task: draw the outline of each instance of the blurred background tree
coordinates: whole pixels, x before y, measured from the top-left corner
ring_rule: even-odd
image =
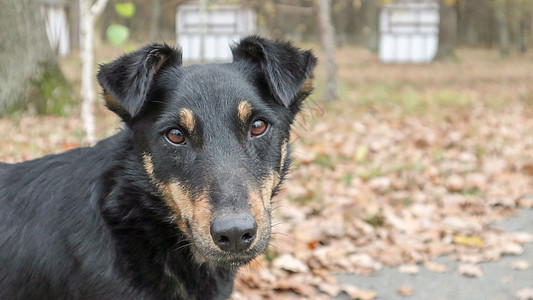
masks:
[[[438,49],[435,58],[437,60],[449,60],[454,58],[454,53],[453,49],[456,43],[457,29],[457,0],[439,0],[439,7],[440,5],[439,13],[440,17],[438,42]]]
[[[40,2],[36,0],[18,0],[14,1],[0,1],[0,114],[5,115],[17,110],[30,110],[40,114],[52,113],[66,114],[71,106],[73,97],[72,88],[63,75],[46,35],[44,18],[41,12]]]
[[[337,87],[337,69],[335,59],[335,33],[333,25],[331,21],[331,0],[316,0],[315,3],[316,16],[319,27],[320,41],[323,52],[324,52],[327,80],[324,95],[324,100],[329,101],[337,100],[338,96]]]
[[[81,118],[83,119],[86,135],[87,142],[92,145],[96,142],[95,123],[93,112],[93,104],[96,97],[94,87],[94,53],[93,49],[94,39],[94,28],[96,20],[104,10],[107,4],[108,0],[97,0],[94,2],[91,0],[78,0],[80,11],[80,44],[81,48],[80,55],[82,66],[81,91],[80,96],[82,101],[81,112]]]

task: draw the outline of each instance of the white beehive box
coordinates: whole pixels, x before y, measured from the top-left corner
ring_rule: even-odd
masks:
[[[434,57],[437,51],[438,45],[439,19],[439,6],[437,2],[429,0],[398,1],[384,6],[380,13],[380,45],[379,57],[382,62],[391,63],[426,63],[431,61]]]
[[[198,4],[188,4],[179,6],[176,15],[176,22],[177,42],[183,49],[183,61],[230,61],[232,56],[229,45],[237,41],[243,36],[255,33],[257,29],[255,12],[248,8],[236,5],[211,5],[207,7],[207,11],[205,17],[206,22],[203,26],[201,22],[202,18]]]

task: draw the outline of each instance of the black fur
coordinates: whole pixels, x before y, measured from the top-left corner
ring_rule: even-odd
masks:
[[[302,101],[311,91],[304,86],[316,63],[316,58],[308,51],[301,51],[286,43],[270,41],[255,36],[246,38],[233,47],[234,62],[225,64],[181,66],[181,52],[166,45],[150,45],[102,66],[98,75],[108,107],[124,120],[126,127],[119,133],[100,142],[96,145],[17,164],[0,164],[0,299],[225,299],[231,294],[236,269],[266,250],[270,235],[270,198],[277,192],[289,165],[288,150],[284,145],[288,141],[290,127]],[[258,230],[249,249],[237,252],[223,251],[215,246],[207,229],[197,224],[213,224],[214,220],[233,218],[238,214],[251,214],[256,218]],[[250,125],[256,120],[263,120],[270,124],[263,136],[250,137]],[[166,136],[169,130],[179,128],[187,141],[179,145],[172,145]],[[237,105],[245,99],[251,106],[250,114],[237,115]],[[194,122],[185,124],[184,109],[193,113]],[[188,207],[195,210],[193,215],[175,207]],[[258,191],[268,191],[268,198],[257,196]],[[257,198],[269,202],[258,206]],[[185,195],[188,201],[174,195]],[[259,212],[252,207],[264,207]],[[272,178],[279,180],[270,185]]]

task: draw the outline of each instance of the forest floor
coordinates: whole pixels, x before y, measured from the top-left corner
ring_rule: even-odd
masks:
[[[519,256],[532,251],[533,227],[508,229],[494,224],[521,212],[531,215],[533,204],[533,58],[529,55],[502,60],[495,51],[458,49],[456,62],[415,65],[383,65],[375,57],[361,49],[347,47],[339,50],[337,59],[340,81],[340,101],[325,104],[321,99],[324,71],[321,65],[317,72],[317,88],[294,126],[293,141],[293,167],[284,189],[275,200],[275,216],[272,245],[267,252],[241,271],[236,281],[234,299],[275,299],[348,297],[354,299],[394,299],[398,298],[429,299],[420,295],[443,299],[452,294],[427,294],[433,287],[420,279],[435,274],[449,274],[467,282],[473,278],[483,280],[490,277],[489,263],[505,260],[517,272],[531,277],[533,262]],[[0,133],[4,138],[0,152],[0,161],[17,162],[83,145],[83,132],[77,110],[69,117],[42,117],[23,115],[0,119]],[[100,106],[96,109],[98,137],[110,136],[121,126],[117,118]],[[79,85],[79,66],[75,59],[61,61],[67,77]],[[533,279],[512,294],[517,299],[533,299]],[[110,50],[99,53],[98,61],[108,60],[121,52]],[[371,281],[390,270],[399,276],[386,278],[395,282]],[[450,289],[462,289],[465,285],[442,283]]]

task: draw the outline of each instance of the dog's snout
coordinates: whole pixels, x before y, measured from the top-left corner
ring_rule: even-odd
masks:
[[[224,251],[233,252],[240,252],[249,248],[255,238],[257,230],[257,224],[252,214],[248,213],[246,214],[242,214],[231,217],[222,217],[214,219],[211,223],[210,228],[212,239],[217,246]]]

